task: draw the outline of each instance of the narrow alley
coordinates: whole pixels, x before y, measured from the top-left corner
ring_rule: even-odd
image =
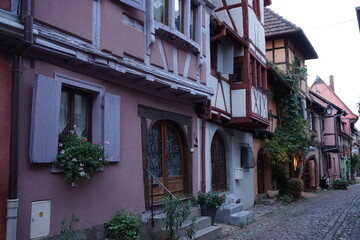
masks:
[[[348,190],[341,190],[321,191],[317,193],[306,194],[307,196],[305,200],[285,206],[256,206],[252,209],[255,213],[255,222],[242,228],[233,228],[224,239],[230,240],[247,239],[274,239],[278,240],[283,239],[344,239],[353,240],[360,239],[360,184],[349,186]]]

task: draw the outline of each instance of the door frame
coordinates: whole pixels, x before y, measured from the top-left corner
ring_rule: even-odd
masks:
[[[141,139],[143,167],[144,168],[148,168],[147,144],[149,131],[152,127],[155,124],[159,121],[166,121],[172,123],[174,127],[176,127],[183,145],[184,163],[184,193],[193,194],[192,189],[193,182],[192,179],[193,174],[192,159],[192,155],[190,149],[193,143],[192,140],[193,133],[192,130],[192,117],[184,115],[157,109],[141,105],[138,105],[138,115],[141,119]],[[148,186],[148,173],[143,169],[144,196],[145,202],[145,206],[148,207],[150,206],[150,202],[149,195],[150,190]]]

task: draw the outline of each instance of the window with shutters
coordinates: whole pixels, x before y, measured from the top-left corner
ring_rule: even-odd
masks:
[[[35,80],[33,91],[33,98],[30,140],[30,161],[33,163],[51,163],[55,161],[57,156],[59,135],[64,135],[71,131],[77,134],[85,137],[104,146],[104,151],[109,155],[109,160],[114,162],[119,161],[120,155],[120,107],[121,100],[120,96],[106,93],[104,87],[94,84],[65,76],[57,73],[55,78],[38,75]],[[105,141],[109,143],[105,145]]]

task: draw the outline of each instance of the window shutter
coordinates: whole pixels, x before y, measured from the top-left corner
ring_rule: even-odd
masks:
[[[224,62],[224,45],[220,43],[218,43],[217,46],[217,72],[223,73],[224,64],[223,60]]]
[[[34,83],[33,94],[32,111],[29,155],[31,163],[50,163],[56,160],[58,148],[59,122],[61,94],[61,82],[57,80],[44,76],[38,75]]]
[[[144,11],[145,9],[145,0],[120,0],[120,2],[122,2],[139,10]]]
[[[224,45],[223,50],[224,51],[223,58],[224,56],[223,63],[223,73],[228,74],[233,74],[234,70],[234,46],[229,44],[230,45]]]
[[[105,95],[105,100],[104,117],[105,115],[104,124],[104,146],[105,152],[109,157],[109,162],[118,162],[120,159],[120,128],[121,100],[120,96],[115,95],[107,93]]]

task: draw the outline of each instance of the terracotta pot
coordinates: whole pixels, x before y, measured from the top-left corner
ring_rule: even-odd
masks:
[[[267,196],[272,199],[275,198],[277,198],[279,194],[279,191],[277,190],[268,190],[267,192]]]

